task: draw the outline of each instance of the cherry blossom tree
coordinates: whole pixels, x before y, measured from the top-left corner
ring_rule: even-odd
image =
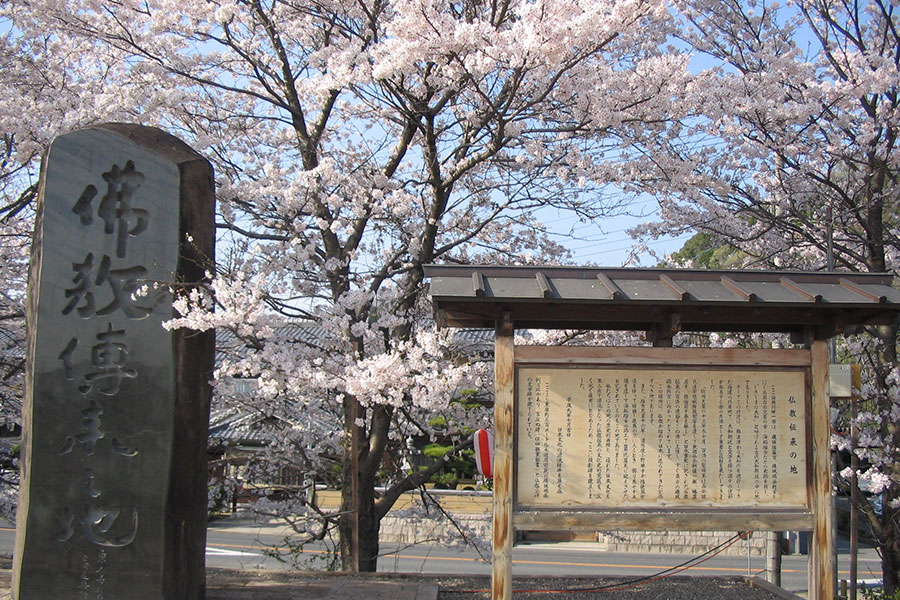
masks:
[[[3,425],[16,422],[21,408],[22,376],[24,369],[24,328],[25,320],[24,301],[26,265],[31,234],[31,216],[30,207],[36,191],[36,181],[30,180],[27,173],[28,165],[34,161],[35,156],[21,156],[17,142],[20,136],[17,129],[4,130],[2,123],[0,130],[5,132],[0,141],[0,218],[0,273],[5,284],[0,295],[0,403]],[[6,53],[10,50],[8,43],[4,43],[0,48],[3,64],[13,64]],[[9,72],[4,69],[0,79],[5,79]]]
[[[0,428],[8,435],[15,432],[20,420],[25,354],[24,283],[24,273],[31,233],[27,220],[14,215],[0,219],[0,276],[6,284],[5,289],[0,292]],[[11,445],[5,443],[0,449],[0,515],[8,519],[14,519],[19,477],[15,452]]]
[[[484,415],[458,400],[464,391],[490,389],[478,367],[454,359],[454,346],[427,325],[422,264],[438,261],[528,262],[563,259],[564,249],[547,238],[538,211],[567,211],[579,219],[600,219],[621,207],[623,196],[610,194],[608,162],[620,153],[610,129],[625,125],[633,133],[661,122],[687,79],[687,57],[663,47],[672,27],[672,13],[662,0],[400,0],[288,2],[277,0],[217,0],[212,2],[23,0],[0,4],[0,15],[11,24],[7,43],[22,50],[17,63],[39,60],[51,68],[26,71],[36,99],[66,110],[35,113],[35,123],[15,136],[21,150],[35,152],[47,142],[47,131],[116,117],[162,126],[209,156],[216,167],[222,254],[212,287],[180,297],[172,327],[229,330],[252,351],[227,358],[218,373],[221,402],[281,420],[283,435],[271,452],[289,457],[317,479],[341,485],[344,498],[339,512],[319,511],[320,526],[305,525],[308,536],[321,538],[337,526],[344,568],[376,569],[379,523],[401,493],[419,486],[440,465],[411,473],[393,467],[407,437],[434,434],[427,417],[439,411],[461,445],[464,430]],[[256,381],[252,395],[240,394],[227,383],[242,376]],[[315,325],[315,336],[292,331],[285,324],[300,319]],[[7,98],[1,110],[15,120],[15,103]],[[19,154],[19,164],[34,169],[34,155]],[[49,101],[40,90],[60,91]]]
[[[628,169],[641,173],[629,184],[658,195],[661,221],[643,226],[637,233],[647,235],[696,229],[737,250],[749,266],[826,269],[831,255],[836,268],[853,271],[898,272],[898,238],[900,154],[897,147],[900,81],[900,35],[894,3],[876,0],[863,3],[822,0],[796,0],[782,4],[757,0],[708,3],[689,0],[678,4],[682,20],[678,37],[697,54],[698,73],[679,103],[678,123],[665,124],[663,135],[624,131]],[[862,443],[856,451],[865,466],[859,474],[873,492],[885,491],[880,513],[872,501],[863,506],[882,555],[886,591],[893,592],[900,583],[900,455],[897,353],[897,326],[869,328],[867,337],[850,339],[847,352],[867,367]],[[847,439],[837,436],[834,445],[847,450]],[[834,424],[841,430],[847,416],[838,414]]]
[[[67,48],[59,47],[50,36],[30,37],[13,28],[4,8],[0,22],[0,88],[8,92],[0,97],[0,278],[4,283],[0,296],[0,427],[12,432],[19,425],[22,399],[25,352],[25,293],[41,153],[55,136],[100,120],[134,120],[134,113],[108,95],[101,103],[105,111],[104,118],[97,111],[98,94],[105,94],[103,71],[97,65],[81,70],[71,68],[73,59],[77,56],[84,67],[90,64],[90,51],[94,42],[71,40]],[[14,519],[18,477],[15,460],[4,453],[10,448],[4,448],[0,473],[0,515]]]
[[[37,194],[40,156],[55,136],[101,120],[134,120],[137,115],[107,90],[102,62],[92,63],[90,56],[94,43],[89,40],[70,39],[64,48],[50,35],[30,37],[15,29],[4,7],[0,20],[0,87],[8,92],[0,97],[0,279],[5,283],[0,295],[0,343],[4,351],[0,357],[0,414],[4,420],[18,420],[24,352],[24,307],[27,266],[33,228],[34,203]]]

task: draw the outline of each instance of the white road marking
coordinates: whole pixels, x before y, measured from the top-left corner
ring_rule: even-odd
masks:
[[[222,548],[206,547],[206,555],[223,556],[261,556],[260,554],[256,553],[223,549]]]

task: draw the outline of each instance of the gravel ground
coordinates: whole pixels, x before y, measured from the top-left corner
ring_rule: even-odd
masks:
[[[662,580],[626,587],[630,580],[626,578],[540,578],[514,577],[513,600],[747,600],[783,600],[798,597],[779,589],[771,589],[769,584],[756,580],[749,582],[742,578],[684,577],[675,576]],[[462,578],[442,578],[435,580],[440,586],[438,600],[490,600],[490,578],[473,576]]]
[[[327,573],[209,569],[207,575],[209,600],[287,600],[297,598],[321,598],[349,600],[397,600],[399,587],[403,586],[404,598],[416,597],[415,584],[435,584],[439,586],[437,600],[490,600],[490,576],[474,576],[460,577],[413,574],[368,574],[355,577],[340,573]],[[802,600],[801,598],[756,578],[676,576],[628,587],[629,578],[539,577],[515,576],[513,600]],[[0,568],[0,600],[10,600],[10,571]],[[390,584],[384,590],[379,582]]]

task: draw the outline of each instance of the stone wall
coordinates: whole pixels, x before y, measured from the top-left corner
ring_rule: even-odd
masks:
[[[380,541],[388,543],[410,544],[432,542],[453,543],[462,541],[463,536],[475,540],[480,544],[489,544],[491,537],[491,514],[453,514],[455,525],[442,515],[426,516],[420,514],[404,513],[407,511],[393,511],[381,520]]]
[[[381,541],[388,543],[413,544],[417,543],[458,541],[464,535],[469,538],[478,538],[482,544],[490,544],[491,514],[453,514],[458,528],[441,515],[426,516],[410,511],[394,511],[381,521]],[[736,532],[730,531],[708,532],[597,532],[588,543],[595,543],[597,550],[612,552],[665,553],[698,555],[706,552],[731,538]],[[749,540],[739,540],[724,550],[721,555],[746,556],[749,548],[751,556],[765,556],[765,532],[755,532]],[[533,541],[559,541],[561,537],[550,532],[530,532],[528,538]],[[585,540],[585,536],[579,536],[578,540]]]
[[[613,552],[672,553],[698,555],[708,551],[731,538],[737,532],[731,531],[690,532],[597,532],[598,549]],[[765,556],[765,547],[766,537],[765,532],[754,532],[749,540],[739,540],[721,552],[721,555],[738,556],[747,556],[749,545],[751,556]]]

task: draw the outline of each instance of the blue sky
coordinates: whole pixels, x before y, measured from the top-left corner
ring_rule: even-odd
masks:
[[[553,214],[548,211],[540,216],[541,221],[549,230],[558,234],[555,240],[573,253],[572,262],[577,265],[595,264],[599,266],[612,267],[623,266],[638,243],[628,234],[628,230],[642,223],[657,220],[656,201],[649,197],[643,196],[630,205],[628,209],[631,214],[610,217],[598,222],[581,223],[569,214]],[[677,237],[670,237],[649,241],[646,250],[638,253],[639,263],[627,266],[654,267],[658,261],[651,255],[654,253],[660,256],[677,251],[695,232],[691,232]]]

